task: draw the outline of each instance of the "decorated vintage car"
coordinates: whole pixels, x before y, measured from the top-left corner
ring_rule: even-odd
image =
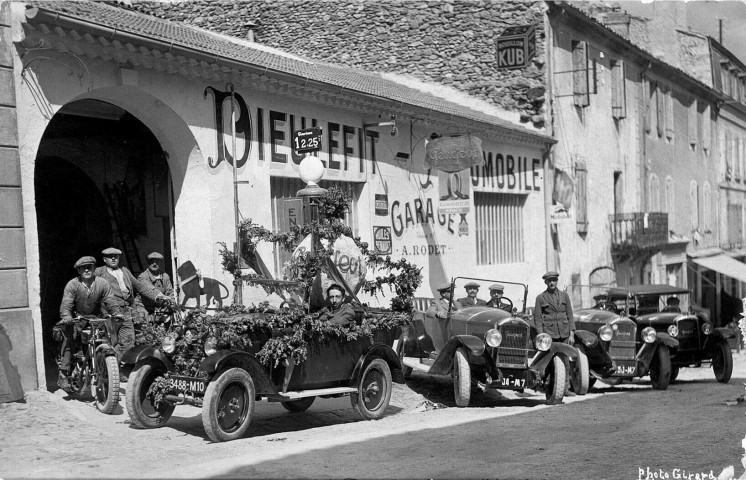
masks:
[[[677,341],[677,346],[671,349],[670,379],[674,380],[677,376],[680,368],[700,366],[704,364],[711,365],[717,382],[727,383],[731,377],[733,365],[732,352],[727,339],[735,336],[735,332],[727,328],[715,328],[709,320],[708,314],[702,311],[695,311],[689,301],[689,293],[688,289],[661,284],[652,285],[637,285],[610,289],[608,293],[610,301],[624,306],[632,320],[636,323],[638,329],[654,329],[658,337],[669,335]]]
[[[525,314],[528,289],[524,283],[501,282],[507,289],[514,288],[510,304],[516,304],[516,308],[508,310],[484,305],[456,308],[457,300],[445,301],[446,308],[438,312],[435,305],[424,312],[420,311],[415,313],[412,323],[405,328],[396,346],[406,374],[414,370],[432,376],[450,376],[453,380],[455,402],[457,406],[469,406],[474,379],[486,388],[522,391],[526,388],[544,392],[547,404],[561,403],[565,393],[566,363],[577,360],[577,351],[571,346],[553,342],[548,334],[536,334]],[[450,284],[449,295],[462,290],[467,283],[476,282],[484,291],[495,281],[457,276]]]
[[[141,345],[128,353],[128,361],[134,365],[126,394],[127,409],[134,426],[145,428],[155,428],[165,425],[177,405],[186,404],[202,407],[202,423],[209,438],[216,442],[238,439],[248,430],[256,399],[277,402],[292,412],[302,412],[309,408],[316,397],[349,396],[354,409],[365,419],[377,419],[383,417],[391,397],[392,381],[404,383],[400,360],[391,346],[400,334],[400,326],[409,320],[409,315],[388,311],[357,308],[357,323],[349,326],[334,325],[308,315],[303,305],[292,301],[299,296],[293,293],[306,288],[304,283],[258,279],[254,281],[287,300],[274,308],[267,303],[254,307],[232,307],[214,316],[207,315],[204,310],[194,310],[178,325],[165,334],[159,346]]]
[[[657,331],[644,322],[637,323],[634,316],[628,316],[630,310],[626,302],[631,287],[618,287],[614,288],[594,286],[570,285],[566,290],[573,302],[574,319],[578,334],[591,333],[596,334],[602,347],[610,356],[614,363],[614,369],[598,370],[592,366],[596,363],[591,361],[589,387],[597,380],[613,385],[639,377],[650,376],[653,389],[666,390],[669,384],[672,352],[675,352],[679,342],[667,330]],[[593,351],[587,351],[589,356],[595,355]],[[594,306],[587,306],[593,301]]]

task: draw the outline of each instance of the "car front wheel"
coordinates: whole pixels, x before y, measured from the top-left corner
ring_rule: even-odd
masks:
[[[713,355],[712,364],[713,371],[718,382],[723,383],[728,383],[732,375],[733,361],[731,349],[727,341],[721,341],[717,346]]]
[[[469,405],[471,393],[471,373],[468,361],[468,355],[463,347],[457,349],[454,355],[453,373],[454,389],[454,396],[456,405],[460,407],[465,407]]]
[[[175,409],[175,405],[162,400],[156,409],[152,398],[148,398],[148,393],[154,382],[165,374],[166,370],[150,364],[145,364],[138,368],[131,374],[125,396],[127,410],[133,425],[146,429],[161,427],[169,420]]]
[[[228,441],[241,438],[248,430],[255,403],[255,388],[251,376],[244,370],[240,368],[232,368],[223,372],[213,381],[209,383],[204,398],[202,419],[204,428],[210,439],[216,442]]]
[[[566,373],[565,364],[559,356],[555,355],[552,360],[552,367],[548,374],[546,382],[546,404],[549,405],[557,404],[561,403],[564,396],[566,377]]]
[[[659,345],[655,356],[650,368],[650,375],[652,387],[657,390],[667,390],[670,381],[671,371],[670,351],[665,345]]]
[[[382,358],[377,358],[368,363],[361,376],[357,388],[357,392],[350,395],[350,398],[353,409],[362,417],[367,420],[376,420],[381,418],[385,415],[385,411],[389,404],[393,386],[391,372],[388,364]]]
[[[570,363],[570,369],[571,373],[570,378],[570,384],[572,391],[579,395],[585,395],[588,391],[590,387],[589,378],[590,380],[588,358],[583,347],[579,346],[577,349],[578,354],[578,358]]]

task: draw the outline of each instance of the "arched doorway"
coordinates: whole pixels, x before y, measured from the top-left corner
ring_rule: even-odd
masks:
[[[169,275],[171,263],[170,230],[172,213],[168,166],[159,142],[145,125],[126,111],[114,105],[96,100],[81,100],[65,105],[51,120],[41,140],[35,166],[35,194],[39,244],[41,308],[46,379],[49,387],[56,385],[55,343],[51,337],[52,326],[59,320],[59,307],[64,285],[77,274],[72,267],[76,259],[84,255],[93,255],[101,266],[101,251],[112,245],[124,251],[122,263],[137,275],[147,267],[145,256],[152,251],[161,252],[166,259],[165,265]]]

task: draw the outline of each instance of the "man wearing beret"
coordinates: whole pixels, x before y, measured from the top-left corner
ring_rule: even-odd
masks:
[[[137,294],[154,302],[168,302],[167,297],[153,286],[135,278],[131,272],[125,267],[120,267],[119,259],[122,252],[118,249],[111,247],[102,251],[105,265],[96,269],[95,274],[109,283],[116,305],[124,311],[133,309],[136,305],[135,300]],[[120,358],[128,350],[134,346],[135,338],[134,322],[131,315],[127,315],[124,320],[119,326],[117,333],[118,340],[115,350]]]
[[[492,284],[489,288],[491,298],[486,304],[486,306],[494,308],[500,308],[505,310],[509,310],[513,305],[502,300],[504,290],[504,286],[501,284],[495,283],[497,284]]]
[[[70,388],[68,378],[71,361],[72,347],[74,343],[75,333],[74,317],[86,315],[118,314],[119,310],[108,282],[95,276],[95,259],[91,256],[83,256],[75,263],[74,268],[78,271],[78,276],[69,281],[65,286],[60,307],[60,321],[54,326],[53,338],[61,343],[58,360],[59,374],[58,386],[64,389]]]
[[[174,290],[169,275],[163,271],[163,263],[164,259],[163,255],[157,252],[152,252],[146,257],[149,265],[147,269],[138,276],[139,280],[152,286],[170,299],[174,299]],[[152,315],[157,303],[138,293],[138,300],[144,307],[148,314]]]
[[[535,326],[538,333],[548,333],[554,341],[562,342],[573,345],[575,327],[571,303],[568,295],[557,288],[559,273],[555,271],[549,271],[542,276],[548,288],[537,296],[533,313]]]
[[[484,300],[477,298],[477,294],[480,287],[478,283],[474,282],[467,282],[464,287],[467,292],[467,296],[463,298],[458,299],[458,301],[462,307],[479,306],[484,306],[487,304]]]
[[[437,288],[441,298],[429,306],[426,312],[440,319],[448,319],[449,303],[451,311],[457,311],[463,307],[457,299],[451,303],[451,293],[452,285],[447,283]]]

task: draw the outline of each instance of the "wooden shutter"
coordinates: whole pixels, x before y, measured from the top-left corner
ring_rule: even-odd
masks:
[[[577,201],[576,206],[576,213],[577,231],[580,233],[586,233],[588,230],[587,194],[587,170],[584,162],[577,162],[575,168]]]
[[[698,117],[697,100],[693,99],[689,107],[688,112],[688,140],[691,146],[694,147],[698,144]]]
[[[612,61],[611,69],[612,105],[612,113],[613,117],[618,119],[626,117],[626,107],[625,68],[623,60]]]
[[[672,140],[674,136],[674,123],[673,106],[674,100],[671,89],[665,92],[665,129],[666,137],[670,140]]]
[[[656,120],[657,136],[662,137],[664,133],[665,113],[665,102],[663,93],[660,87],[656,83],[654,90],[656,110]]]
[[[573,86],[574,102],[576,106],[584,107],[589,105],[588,59],[588,51],[586,42],[578,41],[572,41],[572,48],[573,76]]]
[[[643,123],[644,121],[644,129],[645,133],[649,134],[651,130],[651,113],[652,109],[651,94],[651,84],[649,80],[643,76],[642,81],[643,92],[644,108]]]

